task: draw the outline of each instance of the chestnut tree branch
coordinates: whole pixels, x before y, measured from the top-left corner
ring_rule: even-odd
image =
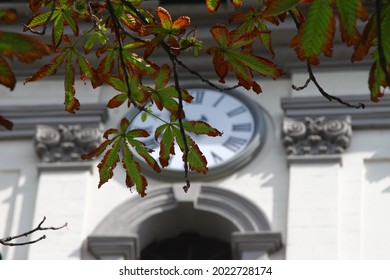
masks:
[[[35,232],[39,231],[54,230],[59,230],[63,228],[67,227],[68,224],[66,223],[63,225],[59,227],[42,227],[42,226],[46,219],[46,217],[44,217],[42,221],[39,223],[37,227],[31,230],[18,235],[6,237],[7,238],[0,239],[0,244],[6,246],[22,246],[31,244],[36,243],[46,238],[46,235],[42,235],[42,236],[36,239],[30,241],[24,242],[10,242],[12,241],[19,238],[23,237],[27,237]]]

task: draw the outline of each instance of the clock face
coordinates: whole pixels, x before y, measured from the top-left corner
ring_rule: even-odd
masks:
[[[202,135],[190,134],[206,158],[208,163],[209,172],[206,176],[212,176],[232,173],[232,168],[238,168],[253,158],[260,149],[262,143],[265,125],[263,115],[260,107],[241,95],[226,93],[204,88],[192,88],[187,90],[194,98],[190,104],[183,102],[183,106],[186,116],[185,120],[204,121],[224,134],[218,137],[213,137]],[[155,117],[149,115],[144,123],[139,116],[131,124],[130,129],[134,129],[141,128],[146,130],[152,135],[143,140],[149,148],[155,150],[152,154],[157,160],[160,149],[159,143],[154,140],[154,130],[163,123]],[[176,177],[181,179],[183,170],[182,153],[176,145],[175,150],[175,155],[172,156],[168,166],[164,169],[163,174],[172,178]],[[153,105],[152,110],[157,114],[158,118],[169,120],[170,114],[167,110],[160,111]],[[205,177],[205,175],[201,175],[193,174],[196,176]]]

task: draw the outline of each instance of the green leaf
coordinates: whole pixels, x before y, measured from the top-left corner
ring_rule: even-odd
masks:
[[[119,77],[111,75],[106,75],[102,78],[104,78],[104,82],[105,82],[116,90],[120,92],[126,93],[127,91],[126,85],[125,84]]]
[[[131,189],[134,185],[135,186],[137,191],[142,198],[146,195],[146,188],[148,184],[146,178],[141,174],[140,170],[140,166],[138,162],[134,161],[133,156],[128,146],[124,144],[123,151],[123,156],[122,163],[124,168],[126,172],[126,186]]]
[[[278,69],[276,65],[270,61],[264,58],[248,53],[237,51],[229,50],[226,54],[227,58],[231,61],[237,60],[241,64],[260,74],[264,76],[271,77],[272,79],[276,79],[280,77],[282,73],[282,71]]]
[[[214,39],[223,49],[227,48],[230,43],[232,39],[230,34],[226,26],[221,24],[215,24],[210,30],[211,33]]]
[[[170,158],[170,156],[175,154],[174,145],[174,137],[173,132],[171,126],[165,126],[164,134],[163,135],[160,142],[160,146],[159,159],[161,166],[164,167],[168,166]]]
[[[72,30],[75,36],[78,36],[79,32],[79,28],[77,23],[73,17],[73,15],[71,11],[69,10],[63,12],[63,18],[70,27]]]
[[[45,24],[45,23],[49,18],[51,14],[51,11],[47,11],[49,12],[46,12],[35,15],[29,19],[27,23],[26,24],[28,27],[33,29],[34,28]]]
[[[69,56],[66,66],[65,78],[64,82],[65,88],[65,110],[69,112],[70,113],[74,114],[76,110],[79,110],[80,106],[80,104],[78,100],[75,96],[75,70],[72,61]]]
[[[63,20],[64,20],[62,15],[60,15],[56,17],[54,21],[52,30],[53,46],[55,48],[57,48],[61,42],[63,34],[64,28],[64,24]]]
[[[102,160],[98,165],[99,174],[100,180],[98,185],[98,189],[99,188],[111,178],[112,178],[113,174],[113,170],[114,170],[119,160],[119,154],[121,141],[120,138],[117,138],[112,146],[112,148],[107,151],[104,156]]]
[[[347,1],[343,0],[336,0],[337,11],[340,21],[340,29],[343,41],[349,46],[356,44],[360,39],[360,35],[356,27],[356,23],[358,18],[364,20],[368,20],[368,14],[362,4],[360,0],[351,0]]]
[[[31,63],[38,59],[39,59],[46,55],[50,54],[50,48],[45,44],[43,42],[32,36],[23,34],[1,31],[0,29],[0,56],[4,56],[11,59],[15,56],[19,59],[18,60],[24,63]]]
[[[330,0],[314,0],[312,5],[309,8],[308,14],[305,22],[300,26],[298,35],[294,37],[290,45],[295,48],[299,58],[302,60],[308,59],[309,63],[314,64],[319,64],[318,56],[322,51],[327,57],[332,55],[333,40],[335,29],[335,20],[332,7],[331,6]]]
[[[16,79],[14,74],[11,68],[8,64],[5,59],[3,59],[0,55],[0,84],[1,84],[7,87],[12,90],[14,89],[16,83]]]
[[[125,93],[121,93],[115,96],[111,99],[109,101],[107,105],[107,107],[111,109],[116,108],[117,108],[123,104],[124,102],[128,100],[127,94]]]
[[[262,13],[263,17],[267,17],[276,16],[288,11],[298,4],[302,0],[268,0],[263,4],[267,7],[266,8]]]
[[[186,140],[189,151],[188,150],[187,158],[190,169],[195,171],[199,173],[206,174],[208,170],[207,165],[207,161],[197,145],[190,136],[186,135]],[[185,143],[180,131],[180,129],[175,127],[172,127],[173,132],[177,143],[183,153],[183,157],[184,157],[185,149]]]
[[[170,69],[169,65],[165,64],[159,69],[159,70],[155,79],[155,89],[157,90],[163,88],[168,82],[170,78]]]
[[[78,53],[76,53],[77,63],[78,63],[80,68],[81,78],[84,82],[85,81],[87,77],[91,80],[91,85],[92,83],[93,88],[95,88],[101,85],[102,85],[102,81],[99,78],[95,69],[93,69],[87,59]]]
[[[206,2],[207,8],[210,13],[214,13],[218,8],[220,4],[221,0],[206,0]]]
[[[184,130],[198,134],[206,135],[215,137],[216,136],[222,136],[222,133],[216,129],[212,127],[207,123],[202,121],[186,121],[188,122],[183,122],[183,126]]]

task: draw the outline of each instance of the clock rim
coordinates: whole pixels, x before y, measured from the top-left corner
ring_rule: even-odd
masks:
[[[231,175],[233,170],[235,172],[242,168],[254,159],[259,153],[263,146],[265,141],[266,125],[264,110],[259,104],[245,95],[245,92],[235,89],[236,90],[222,91],[224,95],[225,93],[237,99],[250,109],[249,110],[254,119],[254,130],[253,135],[244,149],[239,154],[234,156],[225,162],[214,167],[208,167],[208,171],[206,174],[202,174],[195,171],[189,170],[189,179],[195,181],[208,181],[217,179]],[[157,180],[163,180],[173,182],[183,181],[184,176],[184,162],[182,170],[171,170],[162,168],[160,173],[156,173],[140,156],[135,153],[133,155],[140,164],[142,173]],[[186,84],[182,86],[188,90],[199,89],[211,90],[219,92],[219,90],[209,86],[193,84]],[[129,111],[126,116],[133,115]]]

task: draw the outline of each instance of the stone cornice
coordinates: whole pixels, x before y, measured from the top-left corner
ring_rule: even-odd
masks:
[[[32,139],[36,132],[37,125],[47,125],[51,126],[66,125],[73,125],[75,124],[85,126],[96,127],[107,120],[108,116],[105,104],[83,104],[81,109],[72,115],[64,111],[63,105],[50,105],[0,106],[0,114],[10,119],[14,123],[14,127],[12,131],[5,130],[4,128],[0,127],[0,140],[28,139]]]
[[[375,129],[390,128],[390,97],[384,96],[378,103],[374,103],[369,100],[369,95],[367,92],[367,96],[342,96],[343,100],[353,104],[362,103],[366,106],[364,109],[349,108],[336,102],[330,102],[323,97],[306,97],[282,98],[281,102],[281,106],[284,111],[284,116],[290,118],[303,120],[307,116],[314,118],[325,116],[329,119],[336,118],[347,115],[351,117],[351,125],[353,130],[366,129]]]

